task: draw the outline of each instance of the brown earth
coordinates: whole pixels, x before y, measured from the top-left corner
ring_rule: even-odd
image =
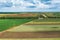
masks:
[[[35,17],[39,14],[33,14],[29,13],[31,14],[27,13],[29,14],[0,14],[0,17]]]
[[[8,32],[0,33],[0,38],[60,38],[60,31],[46,31],[42,32]]]

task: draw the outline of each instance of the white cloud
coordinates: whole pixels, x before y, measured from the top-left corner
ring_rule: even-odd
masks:
[[[51,2],[54,4],[55,3],[60,3],[60,0],[52,0]]]
[[[50,11],[50,8],[55,9],[53,8],[57,9],[55,8],[59,9],[60,7],[60,0],[53,0],[48,2],[51,2],[51,4],[47,4],[49,5],[43,3],[39,0],[34,0],[32,1],[36,4],[31,3],[27,1],[27,2],[23,0],[11,0],[13,3],[14,9],[20,7],[22,9],[37,9],[37,10],[41,9],[39,10],[44,9],[49,9]],[[5,1],[11,2],[8,0],[0,0],[0,2],[7,2]],[[29,8],[26,7],[29,6],[37,6],[33,8],[31,8],[27,7]]]
[[[60,0],[54,0],[50,1],[52,3],[50,5],[46,5],[46,4],[39,2],[41,3],[36,6],[39,7],[43,9],[46,9],[53,8],[51,9],[56,8],[60,8]]]
[[[60,3],[60,0],[55,0],[49,1],[53,4],[47,5],[45,4],[40,2],[40,0],[32,0],[36,3],[35,4],[28,2],[27,2],[23,0],[10,0],[12,1],[14,5],[13,6],[15,5],[17,8],[17,5],[21,7],[33,6],[36,6],[36,8],[47,9],[45,8],[50,8],[56,6],[56,4],[59,5],[56,3]],[[3,1],[5,2],[9,0],[2,0],[4,1],[0,0],[0,2],[4,2]]]

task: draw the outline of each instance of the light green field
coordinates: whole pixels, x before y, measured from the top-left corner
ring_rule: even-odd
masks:
[[[60,38],[24,38],[22,39],[0,39],[1,40],[60,40]]]
[[[14,28],[8,30],[8,31],[13,32],[34,32],[47,31],[60,31],[60,25],[20,25],[22,26],[18,26]]]
[[[60,18],[47,18],[43,19],[37,19],[33,21],[37,22],[60,22]]]
[[[0,32],[8,29],[14,27],[18,26],[27,22],[31,21],[33,19],[0,19]]]

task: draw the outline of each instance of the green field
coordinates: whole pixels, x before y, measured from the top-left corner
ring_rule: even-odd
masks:
[[[0,32],[8,29],[13,27],[18,26],[24,23],[31,21],[33,19],[0,19]]]
[[[60,22],[60,19],[56,18],[48,18],[46,19],[34,19],[36,20],[30,19],[0,19],[0,32],[11,28],[14,27],[16,27],[27,22],[29,22],[33,20],[34,21],[38,23],[39,22],[47,22],[45,23],[50,22]],[[48,31],[46,30],[51,31],[60,31],[60,25],[37,25],[39,26],[35,25],[33,28],[33,24],[32,26],[22,26],[24,27],[20,26],[21,27],[16,30],[17,31],[18,30],[22,32],[23,31],[45,31],[43,30]],[[15,30],[14,28],[13,32]]]
[[[47,18],[43,19],[37,19],[33,21],[37,22],[60,22],[60,18]]]
[[[34,20],[33,21],[33,17],[32,19],[0,19],[0,32],[11,28],[14,27],[16,27],[20,25],[30,21],[37,22],[37,23],[40,22],[47,22],[45,23],[50,22],[59,22],[59,24],[60,24],[60,18],[48,18],[38,19],[38,18]],[[39,26],[35,25],[33,28],[33,24],[32,26],[26,26],[20,27],[19,31],[23,31],[27,30],[28,31],[33,31],[31,30],[36,31],[46,30],[45,31],[47,30],[50,31],[54,30],[52,31],[56,30],[54,31],[59,30],[60,30],[60,25],[42,25],[37,25]],[[44,12],[40,13],[42,12],[32,12],[33,15],[34,13],[40,15],[38,14],[43,14],[41,13],[45,14],[46,16],[55,17],[60,17],[60,12],[45,12],[47,13]],[[5,12],[1,13],[0,14],[25,14],[25,12],[22,13],[23,12],[19,13],[21,12],[10,12],[12,13],[8,12],[7,13]],[[30,12],[26,12],[28,14]],[[40,16],[39,15],[39,17],[40,17]],[[55,28],[54,29],[54,27],[55,27]]]

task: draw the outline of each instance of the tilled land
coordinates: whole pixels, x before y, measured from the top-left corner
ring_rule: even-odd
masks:
[[[43,32],[5,32],[0,34],[0,38],[59,38],[60,36],[60,31],[45,31]]]

